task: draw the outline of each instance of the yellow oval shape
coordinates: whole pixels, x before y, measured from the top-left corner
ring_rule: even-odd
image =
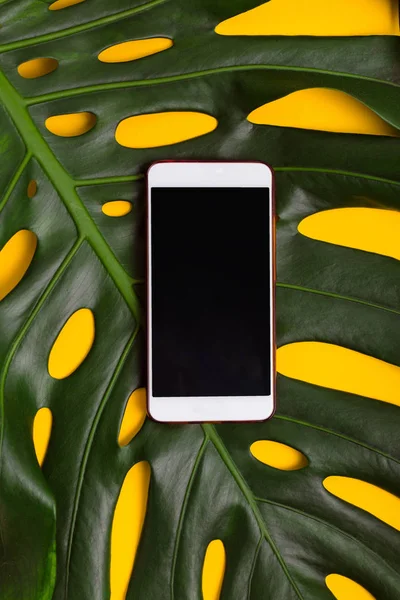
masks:
[[[347,477],[339,476],[329,476],[323,482],[324,487],[332,494],[345,501],[356,506],[369,513],[394,528],[400,531],[400,498],[372,484],[359,480]]]
[[[375,600],[375,597],[371,595],[368,591],[359,584],[348,578],[337,574],[330,574],[324,579],[328,588],[337,600]]]
[[[277,100],[268,103],[252,111],[247,118],[250,123],[334,132],[361,134],[380,135],[399,137],[399,131],[390,125],[365,105],[351,96],[341,91],[321,88],[312,88],[297,91]]]
[[[0,252],[0,301],[4,299],[18,284],[22,279],[29,267],[33,259],[37,246],[37,236],[32,232],[28,230],[20,230],[8,241]]]
[[[118,143],[123,146],[130,148],[149,148],[170,145],[198,137],[211,132],[217,127],[218,121],[213,117],[203,113],[187,111],[188,112],[179,112],[177,111],[138,115],[127,118],[119,123],[116,130],[115,137]]]
[[[260,440],[253,443],[250,448],[250,452],[256,459],[265,464],[274,468],[287,471],[299,470],[307,466],[308,462],[306,456],[299,451],[285,444],[268,440]]]
[[[31,180],[28,185],[27,190],[27,195],[29,199],[33,198],[36,195],[37,191],[37,183],[35,180]]]
[[[148,463],[144,461],[133,466],[126,476],[122,486],[115,510],[112,524],[111,539],[110,582],[111,588],[111,600],[125,600],[132,572],[146,514],[149,484],[151,471]]]
[[[81,112],[79,113],[75,113],[53,116],[46,119],[45,125],[48,130],[55,135],[63,137],[74,137],[82,135],[88,132],[95,126],[97,119],[93,113],[87,112]]]
[[[72,314],[64,325],[57,337],[51,349],[48,361],[48,371],[51,377],[58,379],[63,379],[71,375],[82,363],[87,356],[93,344],[95,335],[95,325],[94,316],[91,310],[87,308],[82,308]]]
[[[277,369],[282,375],[324,387],[356,394],[400,406],[400,398],[398,392],[400,388],[400,368],[396,366],[364,354],[332,344],[317,342],[299,342],[283,346],[277,350]]]
[[[146,389],[140,388],[134,391],[130,396],[127,403],[121,425],[118,440],[119,446],[124,446],[128,445],[140,430],[146,418],[147,413],[146,409],[147,403]]]
[[[35,58],[20,64],[17,68],[17,70],[20,76],[27,79],[32,79],[44,76],[56,70],[59,64],[57,60],[53,58]]]
[[[50,409],[44,407],[44,408],[39,409],[35,416],[33,426],[33,439],[36,456],[40,466],[42,466],[46,455],[51,434],[53,417],[52,419],[52,413]]]
[[[132,204],[127,201],[118,200],[116,201],[112,201],[105,203],[102,207],[102,212],[106,215],[112,217],[121,217],[126,215],[131,212],[132,208]]]
[[[128,41],[116,44],[104,50],[98,55],[98,59],[102,62],[107,63],[119,63],[132,61],[161,52],[169,48],[173,45],[172,39],[161,37],[160,37]]]
[[[203,600],[219,600],[222,588],[226,566],[226,554],[224,545],[222,541],[218,539],[211,541],[208,546],[205,555],[202,574],[202,586]]]
[[[399,34],[398,16],[389,2],[377,2],[373,0],[336,0],[326,5],[316,0],[285,0],[284,6],[278,0],[274,0],[221,22],[215,29],[219,35],[279,35],[294,36],[298,35],[331,36],[395,35]]]
[[[49,6],[49,10],[60,10],[83,2],[86,0],[57,0]]]
[[[400,260],[400,246],[398,242],[400,227],[400,212],[380,209],[357,207],[349,207],[318,212],[303,219],[298,226],[298,230],[302,235],[316,240],[362,250],[391,257]]]

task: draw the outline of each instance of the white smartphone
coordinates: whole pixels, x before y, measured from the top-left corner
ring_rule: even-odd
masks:
[[[148,169],[148,242],[148,412],[153,419],[162,422],[219,422],[262,421],[272,416],[275,405],[275,322],[274,307],[275,235],[273,175],[271,168],[260,162],[176,162],[157,162]]]

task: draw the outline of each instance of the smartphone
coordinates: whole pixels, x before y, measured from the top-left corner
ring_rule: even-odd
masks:
[[[271,168],[261,162],[155,162],[147,172],[148,200],[148,288],[148,413],[154,419],[161,422],[213,422],[262,421],[272,416],[275,405],[274,265],[274,203],[273,174]]]

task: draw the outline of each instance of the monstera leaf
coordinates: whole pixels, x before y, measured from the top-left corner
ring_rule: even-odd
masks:
[[[110,546],[113,515],[125,476],[135,464],[149,462],[151,473],[146,518],[126,598],[131,599],[200,599],[204,557],[210,541],[220,539],[225,546],[226,564],[221,599],[328,600],[333,597],[324,580],[330,573],[350,578],[380,600],[397,600],[400,591],[398,525],[371,507],[378,491],[395,506],[400,489],[399,409],[373,377],[378,358],[395,381],[399,365],[399,266],[391,249],[371,251],[371,238],[395,236],[399,201],[398,173],[400,142],[396,137],[331,133],[253,124],[245,118],[259,106],[304,88],[334,88],[357,98],[394,127],[399,127],[399,38],[235,37],[216,35],[216,24],[255,5],[255,0],[153,0],[146,4],[133,0],[89,1],[52,11],[44,0],[11,0],[0,3],[0,87],[1,157],[0,248],[11,242],[3,251],[2,275],[10,289],[0,303],[0,406],[1,432],[0,525],[0,600],[98,600],[110,597]],[[333,384],[327,388],[317,372],[309,384],[283,362],[278,380],[278,408],[273,420],[262,424],[169,426],[147,421],[130,443],[121,448],[117,439],[129,396],[144,383],[141,294],[143,278],[143,192],[140,179],[151,160],[181,158],[263,160],[277,169],[278,255],[278,351],[305,352],[330,350],[321,361]],[[128,147],[116,143],[115,130],[124,119],[137,115],[175,111],[205,113],[219,120],[212,133],[166,147]],[[155,36],[173,39],[173,47],[139,60],[111,65],[98,60],[99,53],[113,44]],[[62,328],[75,316],[85,317],[80,339],[72,340],[83,362],[62,374],[49,371],[49,355]],[[281,470],[249,449],[262,440],[292,447],[304,458],[300,469]],[[54,424],[43,470],[38,465],[32,440],[33,418],[43,406],[51,409]],[[366,360],[365,372],[352,390],[343,382],[336,362],[328,363],[334,351],[343,351],[343,361]],[[336,496],[330,482],[339,478],[365,485],[365,506],[357,507]],[[316,239],[307,226],[313,215],[334,209],[338,218],[330,240]],[[75,112],[86,122],[86,134],[67,137],[47,119]],[[47,58],[57,69],[37,79],[21,76],[17,67],[36,58]],[[102,211],[103,205],[116,199],[134,204],[128,215],[113,219]],[[356,249],[341,235],[350,215],[363,240]],[[9,278],[5,257],[18,265],[20,283]]]

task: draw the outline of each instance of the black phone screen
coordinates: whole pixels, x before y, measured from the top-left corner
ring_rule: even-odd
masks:
[[[172,188],[152,187],[151,192],[151,302],[152,308],[151,329],[152,379],[153,397],[224,396],[254,396],[271,394],[271,348],[270,205],[268,188]]]

